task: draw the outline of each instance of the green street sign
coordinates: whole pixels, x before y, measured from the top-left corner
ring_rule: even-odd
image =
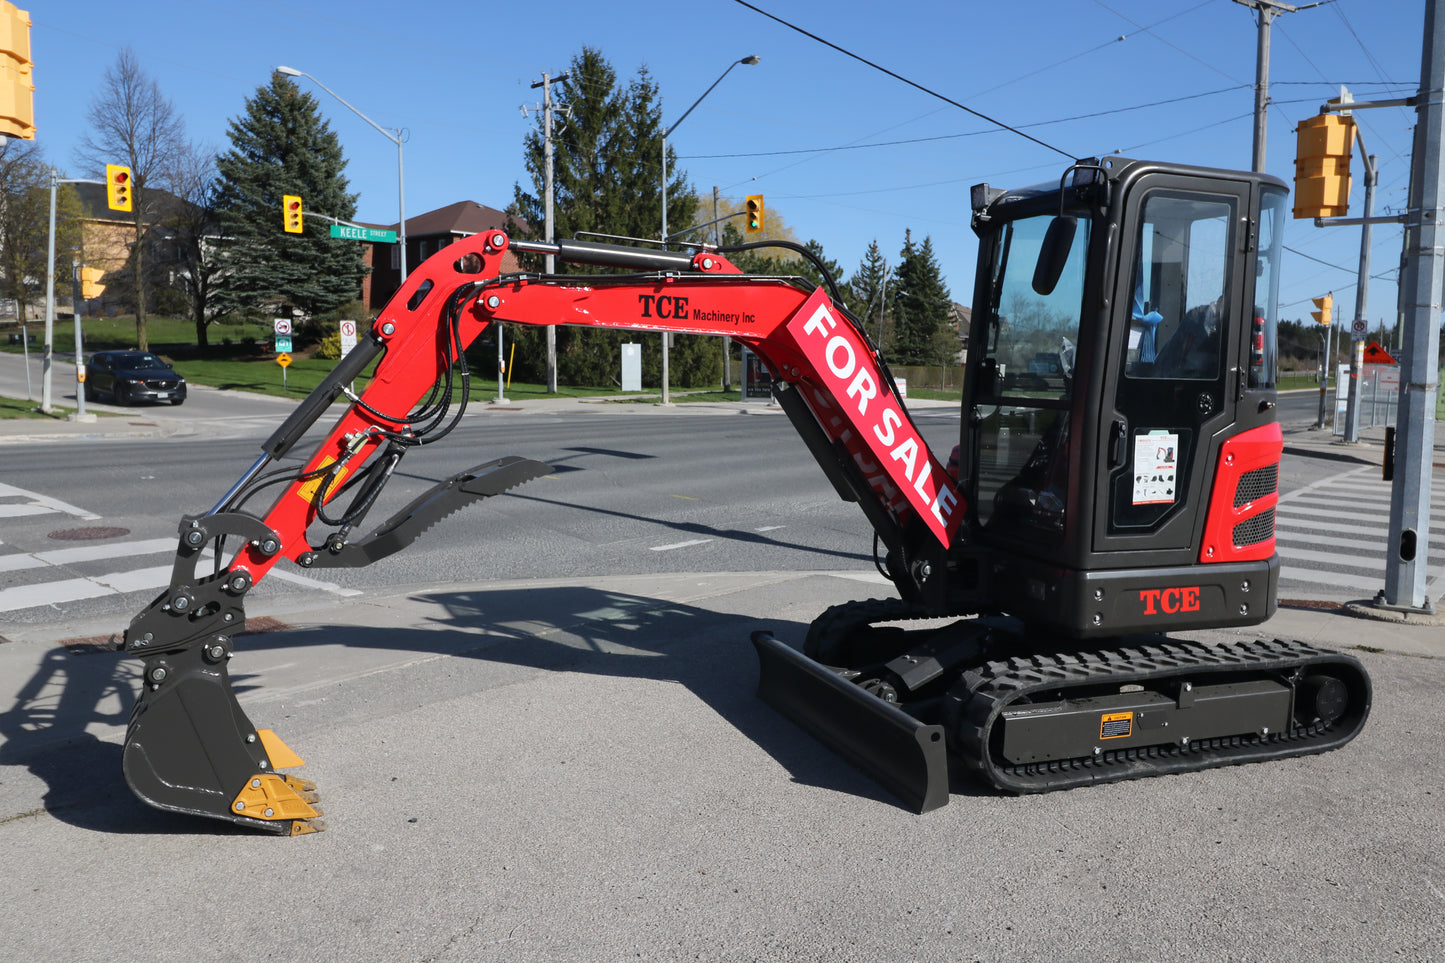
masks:
[[[395,243],[397,239],[397,232],[393,231],[349,226],[345,225],[330,225],[330,236],[335,239],[344,239],[385,243]]]

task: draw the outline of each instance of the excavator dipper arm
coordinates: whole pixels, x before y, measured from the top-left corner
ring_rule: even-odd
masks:
[[[924,609],[943,605],[946,557],[964,513],[957,489],[909,417],[877,352],[859,326],[820,289],[810,291],[797,278],[745,276],[717,252],[690,254],[578,241],[547,245],[513,241],[495,230],[460,241],[420,265],[379,315],[368,335],[264,443],[262,456],[208,513],[183,518],[172,585],[131,622],[123,651],[143,660],[142,691],[131,715],[123,756],[124,776],[135,793],[152,806],[294,835],[322,828],[314,785],[276,771],[302,763],[271,731],[255,728],[237,702],[227,670],[235,634],[244,629],[244,597],[283,557],[304,568],[363,566],[401,549],[451,512],[552,471],[545,463],[502,457],[444,480],[363,537],[354,537],[401,458],[414,448],[439,441],[459,422],[468,402],[469,378],[464,351],[491,323],[566,324],[734,337],[763,358],[773,377],[775,395],[841,496],[858,502],[888,550],[890,572],[904,598]],[[502,274],[503,255],[512,247],[629,272],[579,275]],[[300,467],[280,463],[343,393],[352,402]],[[375,361],[375,371],[359,397],[346,388]],[[275,491],[265,512],[247,511],[253,497]],[[210,574],[197,572],[207,550],[215,557]]]

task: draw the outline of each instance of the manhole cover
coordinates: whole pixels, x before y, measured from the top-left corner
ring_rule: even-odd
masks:
[[[49,538],[59,540],[94,540],[121,537],[130,534],[130,530],[118,527],[88,527],[74,529],[54,531],[48,534]]]

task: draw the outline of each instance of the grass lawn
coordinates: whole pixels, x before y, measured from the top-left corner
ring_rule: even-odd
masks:
[[[75,409],[52,405],[53,413],[47,414],[40,410],[38,400],[24,400],[0,396],[0,419],[12,419],[27,418],[60,421],[66,420],[67,416],[74,413]],[[105,417],[112,417],[112,413],[93,413]]]
[[[83,347],[86,354],[99,350],[133,349],[136,345],[135,319],[132,315],[113,318],[83,318]],[[147,337],[153,351],[165,355],[168,346],[193,347],[196,343],[195,325],[186,319],[150,316],[147,320]],[[261,341],[269,339],[273,333],[271,322],[212,324],[208,330],[208,342],[213,345],[221,345],[227,339],[238,344],[248,337]],[[53,330],[53,348],[56,353],[72,354],[74,350],[74,322],[67,318],[56,320]],[[33,352],[40,350],[44,339],[44,320],[40,319],[26,322]],[[0,343],[0,350],[19,354],[24,349],[18,344]],[[5,331],[18,333],[18,328],[7,325]]]

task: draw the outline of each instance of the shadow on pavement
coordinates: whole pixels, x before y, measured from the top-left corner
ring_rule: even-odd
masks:
[[[487,688],[514,683],[535,672],[577,672],[600,676],[678,682],[785,768],[797,783],[896,804],[892,796],[757,699],[757,659],[748,638],[751,631],[765,627],[784,639],[801,640],[807,625],[711,611],[666,600],[582,586],[423,593],[411,596],[405,604],[436,612],[403,629],[344,624],[239,635],[237,653],[330,646],[447,656],[487,664],[481,672],[461,673],[455,689],[435,697],[484,697]],[[100,740],[86,729],[98,725],[124,725],[138,691],[140,662],[113,654],[80,655],[56,646],[0,719],[0,766],[24,766],[46,785],[43,807],[58,819],[81,828],[114,833],[240,833],[226,823],[155,811],[138,801],[123,783],[120,745]],[[370,693],[337,689],[334,682],[320,682],[330,687],[324,724],[377,712]],[[233,677],[233,690],[265,698],[265,690],[244,673]],[[256,725],[266,727],[273,707],[249,702]],[[983,792],[967,784],[955,790]]]

